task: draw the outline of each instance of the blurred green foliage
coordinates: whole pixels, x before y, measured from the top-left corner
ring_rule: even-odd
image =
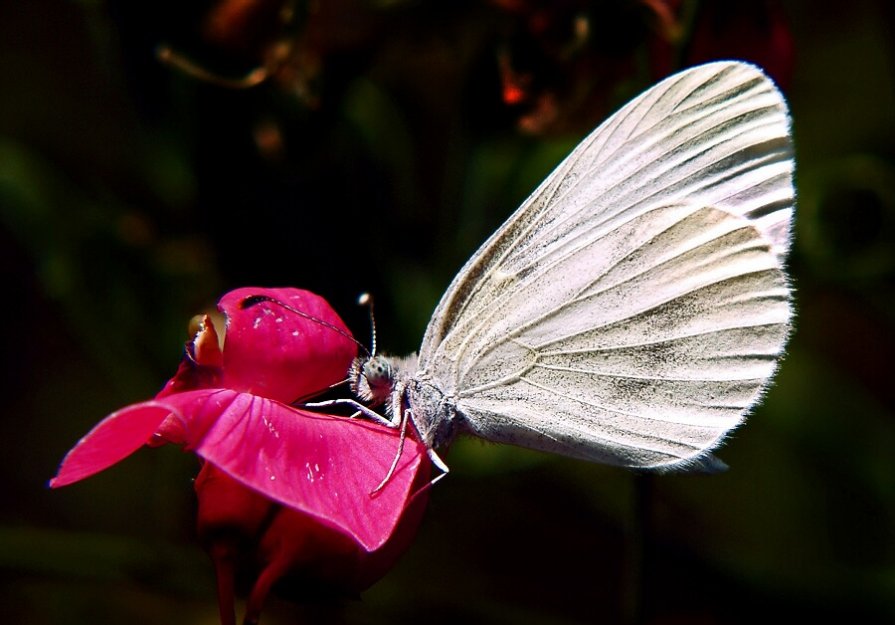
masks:
[[[52,493],[44,487],[64,452],[104,414],[153,394],[175,369],[190,316],[209,307],[228,288],[252,284],[308,287],[328,298],[363,340],[368,324],[352,300],[365,289],[376,294],[380,343],[395,353],[414,350],[438,297],[463,261],[583,135],[625,97],[648,85],[657,67],[647,25],[638,28],[644,5],[633,0],[558,3],[572,16],[588,15],[595,48],[547,55],[528,66],[562,113],[551,126],[523,133],[526,111],[501,103],[501,53],[536,59],[552,42],[525,37],[535,2],[366,2],[298,3],[291,21],[276,24],[243,49],[196,26],[218,3],[33,0],[0,3],[0,231],[3,349],[0,461],[7,501],[0,516],[0,600],[9,621],[20,623],[215,623],[212,569],[193,538],[192,457],[172,449],[147,451],[84,483]],[[395,571],[363,597],[338,608],[273,603],[264,622],[429,623],[741,623],[769,620],[895,621],[895,195],[895,43],[892,7],[883,1],[824,2],[752,2],[782,12],[795,56],[784,88],[792,105],[798,164],[798,220],[791,264],[799,314],[788,356],[766,401],[719,453],[732,468],[724,476],[648,476],[464,440],[450,453],[451,476],[437,486],[420,538]],[[271,63],[271,79],[251,89],[233,90],[196,80],[156,61],[156,45],[168,43],[219,73],[238,77],[268,59],[276,41],[295,41],[288,62]],[[665,59],[671,68],[686,62],[686,33]],[[682,2],[691,21],[712,2]],[[755,60],[768,53],[758,41]]]

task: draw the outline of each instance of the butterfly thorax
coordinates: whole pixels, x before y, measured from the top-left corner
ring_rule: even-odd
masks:
[[[399,382],[399,386],[402,392],[402,409],[411,412],[409,416],[422,441],[430,448],[439,448],[450,443],[458,432],[458,413],[453,397],[444,393],[439,387],[428,379],[424,372],[420,372]]]

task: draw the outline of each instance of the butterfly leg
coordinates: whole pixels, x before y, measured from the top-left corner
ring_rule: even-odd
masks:
[[[377,487],[372,491],[371,495],[378,493],[388,482],[396,470],[404,449],[408,427],[412,426],[419,436],[412,409],[403,405],[405,386],[404,381],[397,381],[391,396],[390,412],[393,420],[397,420],[400,425],[400,434],[398,450],[386,475]],[[442,473],[430,482],[428,488],[448,473],[448,467],[437,455],[432,448],[427,447],[427,454],[431,461]]]
[[[428,456],[433,465],[441,471],[441,473],[432,479],[426,484],[418,489],[411,497],[411,501],[412,501],[423,492],[429,489],[444,478],[450,471],[447,465],[432,448],[428,448],[427,453]]]
[[[358,402],[352,399],[336,399],[324,401],[303,403],[301,407],[310,408],[325,408],[333,406],[349,406],[357,411],[350,417],[355,417],[361,414],[376,422],[389,427],[396,428],[400,426],[400,420],[390,419],[380,414]]]
[[[450,472],[448,465],[443,461],[433,448],[427,448],[427,455],[434,466],[442,472],[442,473],[431,481],[430,486],[440,480]]]
[[[405,410],[401,420],[401,427],[398,450],[392,463],[386,475],[380,483],[370,494],[375,495],[386,485],[393,475],[402,456],[407,434],[408,424],[413,422],[412,413],[411,409]],[[431,487],[449,473],[449,468],[432,448],[427,448],[427,455],[434,466],[442,472],[432,480],[424,488]]]
[[[397,468],[398,463],[403,453],[406,437],[408,421],[409,410],[402,416],[398,450],[386,475],[380,483],[370,494],[373,495],[377,494],[387,483],[391,478]]]

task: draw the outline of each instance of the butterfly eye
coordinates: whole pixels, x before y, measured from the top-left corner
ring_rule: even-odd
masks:
[[[374,388],[386,386],[390,387],[393,383],[393,370],[391,364],[385,359],[378,356],[374,356],[367,361],[363,367],[363,374],[371,388]]]

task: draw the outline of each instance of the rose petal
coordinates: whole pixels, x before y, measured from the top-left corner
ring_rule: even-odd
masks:
[[[301,397],[326,390],[331,385],[345,379],[349,365],[357,352],[357,347],[344,323],[324,299],[307,291],[291,288],[272,288],[246,287],[229,292],[219,301],[219,308],[228,318],[224,350],[224,380],[222,386],[289,403]],[[262,298],[246,306],[246,298]]]
[[[50,480],[49,485],[54,488],[64,486],[81,480],[103,470],[127,457],[146,443],[170,412],[170,408],[153,401],[128,406],[111,414],[99,423],[70,450],[63,460],[56,477]]]
[[[163,401],[183,421],[188,447],[238,481],[282,504],[306,513],[352,537],[368,551],[377,550],[391,536],[414,492],[413,484],[418,472],[430,470],[426,450],[422,444],[408,437],[396,471],[381,492],[372,493],[387,474],[399,448],[399,431],[369,422],[302,411],[265,398],[226,389],[207,389],[167,396]]]

